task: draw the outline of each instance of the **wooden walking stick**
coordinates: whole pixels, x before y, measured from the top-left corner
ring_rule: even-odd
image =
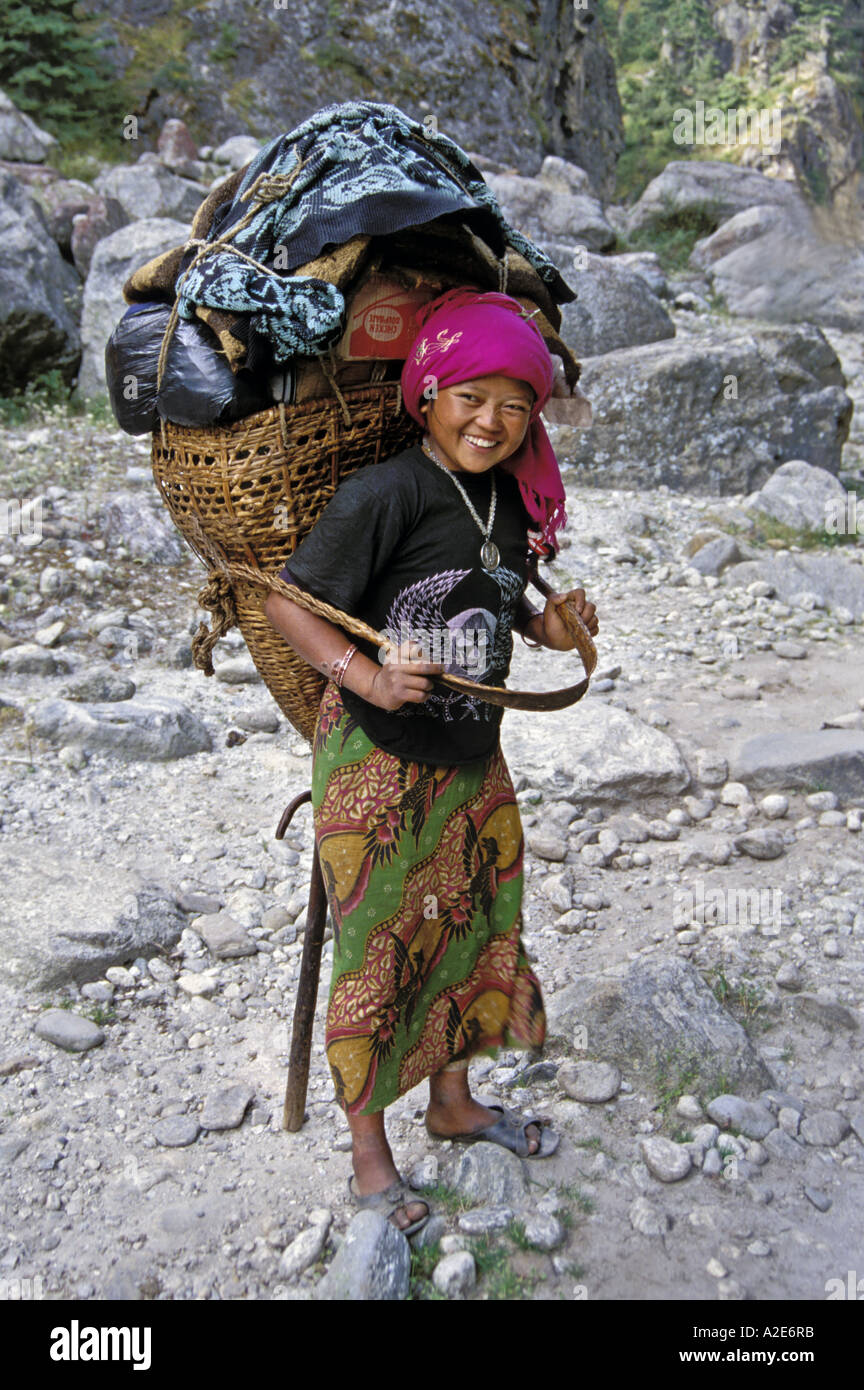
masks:
[[[288,1075],[283,1112],[283,1129],[293,1132],[299,1131],[304,1121],[315,1011],[327,909],[327,902],[317,845],[313,853],[312,872],[303,949],[293,1019]],[[311,798],[311,791],[307,791],[292,799],[281,818],[276,833],[276,839],[282,839],[296,809]]]

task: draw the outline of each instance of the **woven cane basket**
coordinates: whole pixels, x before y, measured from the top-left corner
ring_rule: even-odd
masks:
[[[276,406],[222,428],[194,429],[166,422],[153,434],[152,463],[155,481],[179,531],[211,572],[198,601],[214,613],[210,631],[203,624],[192,644],[196,666],[212,675],[212,646],[236,622],[259,673],[285,716],[304,737],[311,740],[326,679],[299,657],[261,611],[268,587],[232,572],[233,566],[250,567],[274,578],[318,518],[342,479],[361,467],[385,460],[421,438],[420,428],[402,407],[398,381],[344,389],[340,394],[291,406]]]

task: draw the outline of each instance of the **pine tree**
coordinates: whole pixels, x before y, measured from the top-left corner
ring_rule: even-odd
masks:
[[[57,135],[80,133],[95,123],[112,103],[114,76],[99,47],[98,25],[81,14],[76,0],[29,0],[26,5],[16,0],[0,0],[0,86],[22,111],[32,115],[43,126]]]

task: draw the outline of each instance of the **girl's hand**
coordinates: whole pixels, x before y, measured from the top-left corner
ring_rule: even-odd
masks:
[[[443,673],[445,669],[444,663],[434,663],[417,658],[421,650],[416,642],[402,643],[398,648],[388,654],[385,664],[376,671],[371,688],[366,697],[371,703],[385,710],[396,710],[404,703],[423,703],[435,687],[429,676]]]
[[[592,637],[597,635],[599,628],[595,605],[586,599],[586,594],[582,588],[565,593],[548,595],[543,615],[543,634],[540,640],[546,646],[556,650],[573,650],[575,644],[557,610],[562,603],[569,601],[574,609],[578,612]]]

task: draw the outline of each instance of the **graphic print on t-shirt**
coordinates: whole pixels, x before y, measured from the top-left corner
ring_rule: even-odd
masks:
[[[386,632],[393,641],[409,640],[420,641],[427,659],[443,661],[447,673],[484,683],[493,683],[508,670],[512,620],[524,584],[516,573],[501,565],[493,572],[453,569],[429,575],[400,591],[393,600],[387,615]],[[435,690],[423,702],[423,709],[434,708],[446,722],[471,716],[479,720],[490,720],[494,708],[479,698],[448,690]],[[477,579],[482,577],[494,582],[500,593],[489,600],[497,611],[477,604]],[[447,613],[458,604],[458,593],[454,593],[468,576],[475,576],[471,588],[474,606]],[[416,715],[420,712],[413,703],[407,703],[394,712],[398,715]]]

